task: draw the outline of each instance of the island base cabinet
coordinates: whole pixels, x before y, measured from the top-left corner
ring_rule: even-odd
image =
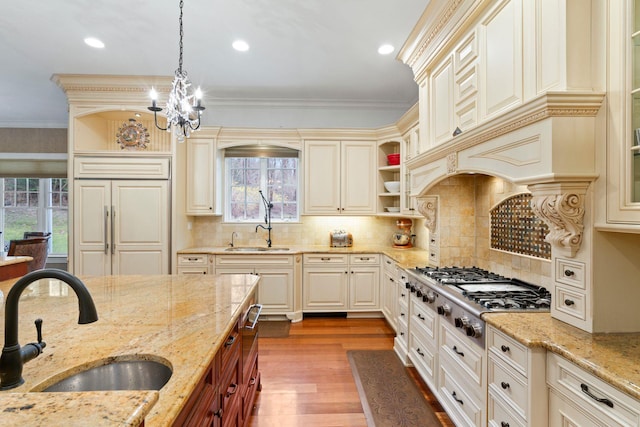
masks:
[[[185,426],[189,427],[204,426],[211,426],[216,427],[220,425],[219,421],[220,409],[219,392],[217,386],[217,367],[219,363],[219,357],[216,357],[214,361],[208,369],[183,408],[180,414],[173,424],[175,426]]]

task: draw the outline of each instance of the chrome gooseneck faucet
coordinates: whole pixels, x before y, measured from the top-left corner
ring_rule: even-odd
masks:
[[[38,342],[27,344],[21,348],[18,341],[18,305],[20,296],[26,287],[35,281],[45,278],[51,278],[60,280],[68,284],[75,292],[78,299],[79,311],[79,324],[85,324],[94,322],[98,320],[97,312],[91,296],[85,285],[80,279],[65,271],[56,269],[41,269],[27,274],[18,280],[10,290],[6,298],[5,309],[5,339],[0,360],[0,391],[15,388],[24,382],[22,375],[23,365],[41,354],[46,345],[42,340],[41,330],[42,320],[36,319],[37,336]]]
[[[262,228],[268,230],[267,246],[270,247],[272,246],[271,233],[272,228],[271,223],[271,211],[273,207],[273,204],[265,198],[261,190],[259,192],[265,207],[265,224],[267,224],[267,227],[261,224],[256,226],[256,233],[258,230],[258,228]]]

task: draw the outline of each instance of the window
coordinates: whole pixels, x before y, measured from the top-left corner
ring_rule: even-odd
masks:
[[[4,243],[4,251],[8,249],[9,241],[15,239],[22,239],[24,231],[43,231],[53,233],[50,242],[50,255],[67,255],[68,251],[68,184],[66,178],[0,178],[0,194],[2,201],[0,208],[0,229]]]
[[[265,198],[273,204],[271,218],[273,222],[281,222],[298,221],[299,217],[298,184],[298,169],[299,161],[296,150],[286,150],[282,149],[274,150],[269,153],[272,157],[264,157],[265,153],[261,153],[246,149],[230,149],[225,152],[226,188],[225,221],[232,222],[263,222],[265,215],[265,208],[258,190],[261,190]]]

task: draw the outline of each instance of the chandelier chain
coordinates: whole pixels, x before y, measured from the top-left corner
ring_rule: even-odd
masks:
[[[183,29],[183,7],[184,1],[180,0],[179,6],[180,10],[179,21],[179,63],[178,72],[182,74],[183,56],[183,34],[184,36]]]

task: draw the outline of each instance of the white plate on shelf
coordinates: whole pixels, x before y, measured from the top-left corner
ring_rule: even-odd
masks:
[[[398,207],[385,207],[386,211],[392,213],[396,213],[400,212],[400,208]]]

